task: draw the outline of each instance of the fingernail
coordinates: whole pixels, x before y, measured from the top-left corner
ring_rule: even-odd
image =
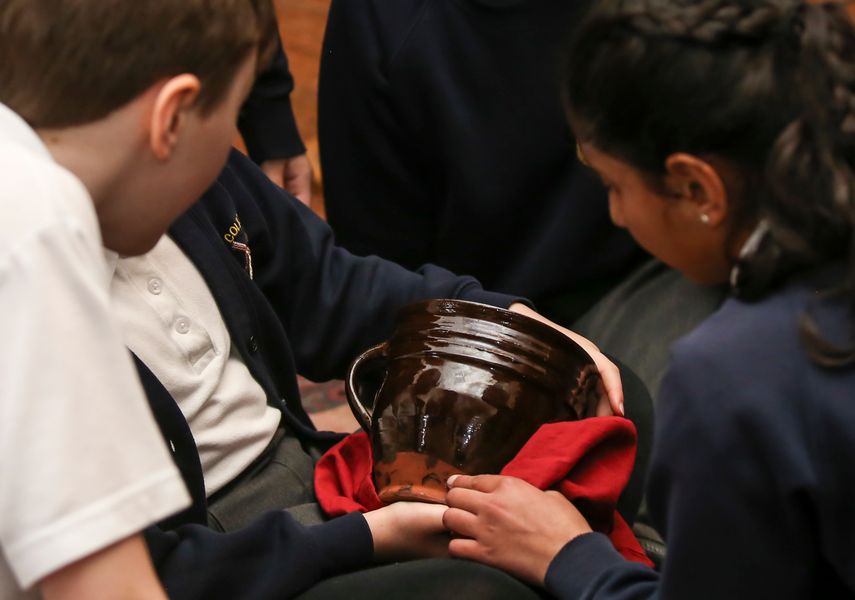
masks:
[[[447,479],[447,487],[453,487],[453,482],[460,476],[456,474],[451,476]]]
[[[619,405],[619,409],[621,416],[625,416],[624,405],[624,404],[622,401]]]

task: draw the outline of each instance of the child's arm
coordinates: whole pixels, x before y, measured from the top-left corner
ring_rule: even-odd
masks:
[[[434,265],[426,265],[414,272],[375,256],[363,257],[354,256],[336,244],[332,229],[314,213],[291,201],[244,157],[234,151],[219,183],[203,200],[204,206],[239,214],[253,253],[254,279],[286,328],[300,373],[316,381],[342,376],[353,357],[391,334],[395,314],[402,305],[428,298],[456,298],[504,307],[515,306],[514,310],[558,327],[524,305],[519,297],[484,290],[474,278],[455,274]],[[618,370],[591,342],[563,328],[558,328],[586,349],[600,369],[614,412],[621,415],[622,395]]]
[[[159,575],[171,598],[178,600],[208,600],[212,598],[289,598],[332,576],[369,567],[375,563],[447,554],[448,536],[441,520],[446,506],[409,503],[398,503],[364,514],[352,513],[309,527],[300,525],[286,512],[270,511],[248,526],[231,533],[219,533],[200,525],[187,525],[168,532],[152,527],[146,530],[145,536]]]
[[[83,600],[120,598],[124,600],[165,600],[166,596],[155,573],[142,536],[138,534],[126,539],[75,562],[43,578],[38,586],[45,600]]]
[[[270,65],[258,77],[249,97],[242,108],[239,119],[239,128],[250,155],[274,183],[284,188],[306,205],[310,204],[311,196],[312,168],[299,132],[293,112],[290,95],[294,87],[294,81],[280,40],[276,53]]]

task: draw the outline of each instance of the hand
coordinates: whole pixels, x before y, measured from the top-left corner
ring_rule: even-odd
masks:
[[[286,159],[274,159],[263,162],[260,167],[272,181],[296,197],[306,206],[310,206],[312,194],[312,183],[313,169],[306,153]]]
[[[587,352],[594,362],[600,372],[607,399],[596,407],[594,412],[596,416],[604,416],[612,414],[624,416],[623,394],[619,369],[616,365],[600,352],[599,348],[589,340],[551,321],[524,304],[514,303],[508,308],[510,310],[538,320],[554,328],[573,340]]]
[[[448,556],[449,534],[442,521],[446,506],[442,505],[413,502],[398,502],[364,514],[374,539],[374,559],[379,562],[389,562],[417,558],[440,557]]]
[[[574,506],[560,493],[553,491],[542,491],[517,478],[495,475],[474,476],[461,475],[449,477],[448,508],[442,520],[448,529],[461,537],[452,539],[449,545],[450,556],[481,562],[504,570],[528,582],[542,586],[549,566],[555,556],[571,539],[591,531],[590,526]]]

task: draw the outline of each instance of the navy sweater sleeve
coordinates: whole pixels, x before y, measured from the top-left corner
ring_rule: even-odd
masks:
[[[327,577],[368,566],[373,560],[373,543],[370,531],[363,516],[355,513],[312,527],[302,527],[285,512],[272,512],[260,518],[250,526],[233,533],[218,533],[201,526],[189,525],[167,532],[152,527],[145,531],[145,537],[156,568],[169,597],[184,600],[265,600],[290,598]]]
[[[855,549],[846,536],[855,529],[855,482],[851,476],[851,462],[855,453],[855,405],[852,401],[853,369],[835,373],[817,368],[808,359],[798,338],[799,303],[788,296],[752,307],[732,300],[715,316],[675,347],[673,364],[663,383],[656,425],[656,441],[648,483],[648,499],[653,519],[669,545],[662,576],[624,561],[597,535],[582,536],[565,547],[550,567],[546,580],[550,590],[560,598],[770,598],[849,597],[841,589],[855,590]]]
[[[622,599],[663,597],[668,598],[716,599],[737,597],[734,590],[752,590],[741,597],[783,597],[770,592],[770,578],[778,578],[776,563],[783,555],[798,551],[801,540],[791,538],[781,526],[784,512],[770,485],[771,475],[758,446],[756,424],[751,414],[735,415],[722,410],[721,394],[742,394],[745,380],[736,380],[717,370],[715,361],[678,355],[662,384],[656,422],[657,437],[649,479],[648,500],[656,522],[668,544],[668,553],[660,581],[656,573],[625,562],[596,535],[587,535],[569,544],[551,564],[547,581],[550,591],[560,598]],[[741,375],[750,380],[749,366]]]
[[[258,165],[269,159],[279,159],[288,158],[305,153],[305,148],[301,140],[293,112],[290,97],[294,87],[294,82],[289,70],[287,59],[280,40],[274,58],[268,68],[258,76],[249,96],[240,111],[238,126],[250,156]]]
[[[430,264],[413,271],[374,256],[357,257],[337,245],[331,229],[316,214],[259,174],[258,169],[237,153],[233,154],[220,180],[234,198],[253,253],[255,267],[255,282],[283,324],[293,351],[298,372],[314,380],[342,377],[351,359],[371,345],[381,342],[391,334],[396,311],[405,304],[426,298],[456,298],[504,307],[523,298],[486,291],[473,277],[458,276]]]

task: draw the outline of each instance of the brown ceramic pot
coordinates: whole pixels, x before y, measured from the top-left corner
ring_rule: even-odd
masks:
[[[545,324],[517,313],[481,304],[456,300],[430,300],[406,306],[399,312],[391,339],[361,354],[350,367],[346,380],[346,396],[357,419],[371,437],[374,459],[374,482],[382,501],[413,500],[444,503],[447,478],[454,473],[498,473],[543,423],[579,419],[600,394],[599,373],[587,353],[573,341]],[[361,381],[366,373],[379,369],[384,373],[383,381],[373,400],[373,411],[360,399]]]

